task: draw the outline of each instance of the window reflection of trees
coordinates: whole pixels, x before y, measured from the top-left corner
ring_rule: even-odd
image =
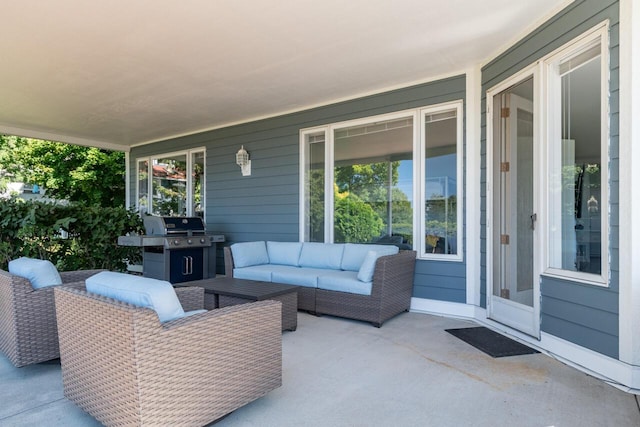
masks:
[[[387,161],[383,162],[342,166],[335,167],[335,193],[334,242],[373,242],[385,237],[392,236],[400,237],[398,242],[410,245],[412,241],[412,221],[413,211],[408,196],[398,186],[400,161]]]

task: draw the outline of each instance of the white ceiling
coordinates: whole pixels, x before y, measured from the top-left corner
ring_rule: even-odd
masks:
[[[515,1],[511,0],[201,0],[120,0],[98,1],[74,0],[1,0],[0,49],[0,132],[124,150],[131,146],[312,107],[458,73],[492,58],[570,0]]]

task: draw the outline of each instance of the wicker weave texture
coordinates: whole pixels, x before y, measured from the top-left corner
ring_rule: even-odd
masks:
[[[318,313],[326,314],[368,321],[377,326],[381,326],[383,322],[400,313],[409,310],[413,287],[413,281],[415,269],[416,251],[400,251],[397,255],[384,256],[377,259],[373,277],[372,292],[370,296],[361,295],[318,289],[316,295],[316,309]]]
[[[59,350],[53,287],[34,289],[29,280],[12,274],[0,269],[0,349],[16,367],[20,367],[58,358]],[[82,289],[86,278],[102,270],[81,270],[69,272],[60,272],[63,285]]]
[[[218,309],[160,324],[156,312],[78,290],[59,288],[55,292],[59,329],[64,395],[105,425],[154,425],[199,426],[209,423],[279,387],[282,379],[281,302],[265,301]]]
[[[190,311],[205,308],[205,293],[203,288],[196,287],[192,287],[186,288],[174,288],[177,296],[182,306],[184,311]]]

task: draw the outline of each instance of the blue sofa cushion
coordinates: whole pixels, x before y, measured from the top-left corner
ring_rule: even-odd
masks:
[[[341,264],[341,270],[359,271],[364,260],[368,252],[372,250],[381,252],[390,255],[398,253],[400,249],[396,246],[392,245],[362,244],[356,244],[348,243],[344,245],[344,251]]]
[[[265,264],[263,265],[257,265],[241,268],[234,268],[233,273],[233,277],[240,279],[260,281],[271,282],[273,268],[275,265]]]
[[[272,278],[272,282],[315,288],[317,287],[318,276],[327,272],[325,269],[303,268],[291,267],[287,269],[281,269],[277,271],[273,271]]]
[[[22,257],[11,261],[8,264],[8,269],[10,273],[27,279],[31,282],[32,287],[35,289],[63,284],[62,283],[61,277],[56,268],[50,261],[30,258],[26,257]]]
[[[329,244],[314,242],[304,242],[301,251],[299,263],[301,267],[307,267],[325,269],[331,269],[340,270],[340,267],[344,248],[344,244]]]
[[[371,295],[372,289],[372,281],[366,282],[358,280],[357,275],[359,273],[352,271],[330,271],[318,277],[318,289],[343,292],[364,295]]]
[[[302,242],[281,242],[267,241],[267,251],[270,264],[294,266],[298,266],[300,254],[302,247]]]
[[[230,246],[232,253],[235,267],[240,268],[257,265],[268,264],[269,260],[266,245],[264,241],[256,241],[252,242],[235,243]]]
[[[382,249],[372,250],[367,253],[358,272],[357,279],[363,282],[371,282],[373,279],[375,267],[376,262],[379,257],[389,255],[393,255],[397,253],[399,249],[394,246],[388,246],[389,249]]]
[[[100,272],[86,279],[86,291],[142,307],[153,309],[157,314],[160,322],[164,322],[185,316],[185,314],[173,287],[169,282],[156,279],[115,272]]]

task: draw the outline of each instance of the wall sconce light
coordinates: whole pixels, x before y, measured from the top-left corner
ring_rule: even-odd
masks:
[[[241,167],[242,176],[251,176],[251,162],[249,159],[249,155],[242,145],[240,150],[236,154],[236,164]]]

